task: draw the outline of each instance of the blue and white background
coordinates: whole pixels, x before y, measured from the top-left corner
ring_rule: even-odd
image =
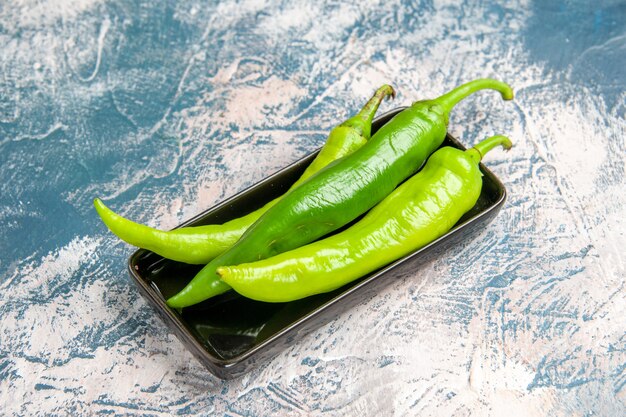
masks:
[[[576,416],[622,416],[626,414],[625,170],[626,156],[626,4],[623,0],[405,1],[239,1],[235,2],[92,0],[13,0],[0,3],[0,415],[193,415],[261,416],[265,415]],[[240,379],[224,382],[209,374],[164,326],[128,279],[124,265],[132,249],[107,232],[91,206],[97,195],[125,216],[159,228],[170,228],[319,147],[332,126],[358,108],[381,83],[392,83],[400,94],[381,111],[440,94],[463,82],[480,77],[497,77],[515,86],[516,101],[504,104],[495,93],[480,93],[458,106],[450,117],[450,132],[469,144],[491,134],[508,134],[516,144],[510,152],[493,151],[485,162],[505,183],[510,197],[500,215],[481,234],[409,276],[399,278],[375,298],[346,313]]]

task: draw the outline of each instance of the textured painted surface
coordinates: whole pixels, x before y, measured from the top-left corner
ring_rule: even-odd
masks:
[[[0,5],[0,415],[208,415],[492,415],[617,416],[626,414],[625,169],[626,5],[623,0],[550,2],[521,0],[499,5],[489,1],[383,1],[379,2],[303,1],[246,1],[218,4],[193,1],[148,2],[81,0],[17,0]],[[388,287],[385,292],[345,314],[239,380],[223,382],[208,374],[157,318],[128,280],[124,266],[131,249],[105,231],[90,203],[98,195],[129,218],[167,229],[318,147],[331,126],[359,105],[380,83],[390,82],[399,90],[398,105],[440,93],[466,80],[495,75],[516,86],[516,102],[504,104],[493,94],[483,94],[460,104],[451,117],[450,131],[468,143],[494,133],[510,134],[517,146],[509,153],[492,152],[486,162],[508,187],[510,199],[498,218],[476,239]]]

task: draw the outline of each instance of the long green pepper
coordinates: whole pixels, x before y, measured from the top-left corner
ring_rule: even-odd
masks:
[[[164,231],[134,222],[117,214],[110,209],[97,197],[94,201],[94,205],[102,220],[108,228],[122,240],[132,245],[152,251],[168,259],[191,264],[206,264],[233,245],[256,220],[279,201],[282,196],[271,201],[260,208],[246,215],[229,221],[223,224],[215,224],[175,229],[170,231]],[[361,110],[354,116],[332,129],[325,144],[315,158],[300,177],[289,189],[294,189],[311,176],[332,162],[350,154],[365,144],[370,137],[372,120],[382,101],[389,96],[395,97],[395,92],[391,86],[383,85],[374,94]]]
[[[169,307],[180,308],[192,305],[229,290],[230,286],[220,279],[216,271],[218,267],[238,264],[264,259],[309,243],[348,223],[371,208],[385,197],[402,181],[417,171],[431,153],[440,146],[445,137],[449,113],[458,102],[475,92],[484,89],[498,90],[506,101],[513,98],[513,91],[506,83],[490,79],[479,79],[465,84],[434,100],[419,101],[397,115],[377,132],[366,144],[350,155],[327,166],[288,194],[256,221],[232,247],[205,266],[184,289],[167,301]]]
[[[442,147],[431,156],[422,170],[407,180],[351,227],[335,235],[263,260],[234,266],[224,266],[216,269],[221,278],[241,295],[255,300],[269,302],[288,302],[317,294],[331,291],[368,274],[432,242],[450,230],[466,212],[476,204],[482,188],[482,175],[477,165],[488,151],[500,144],[508,150],[512,145],[510,140],[503,136],[494,136],[483,141],[465,152],[453,147]]]

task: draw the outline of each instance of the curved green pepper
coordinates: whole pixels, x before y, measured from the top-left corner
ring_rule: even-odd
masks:
[[[271,201],[260,208],[244,216],[229,221],[223,224],[215,224],[175,229],[170,231],[163,231],[131,221],[117,214],[110,209],[97,197],[94,201],[94,205],[102,220],[108,228],[122,240],[132,245],[152,251],[168,259],[191,264],[205,264],[232,246],[242,235],[261,215],[278,202],[282,196]],[[395,92],[391,86],[383,85],[375,93],[362,109],[357,114],[331,130],[326,143],[298,180],[291,186],[290,190],[297,186],[330,163],[351,153],[362,146],[370,137],[372,120],[382,100],[389,96],[395,97]]]
[[[479,79],[465,84],[434,100],[419,101],[397,115],[385,125],[362,147],[350,155],[327,166],[288,194],[256,221],[232,247],[205,266],[186,287],[167,301],[169,307],[180,308],[192,305],[229,290],[229,286],[217,276],[216,269],[221,266],[232,265],[264,259],[311,242],[348,223],[371,208],[386,196],[402,181],[417,171],[431,153],[440,146],[445,137],[449,112],[460,101],[474,92],[484,89],[496,89],[506,100],[514,98],[512,90],[507,84],[492,79]]]
[[[220,278],[243,296],[256,300],[268,302],[287,302],[334,290],[403,257],[437,239],[451,229],[467,211],[477,203],[482,187],[482,175],[478,166],[483,155],[499,144],[508,149],[512,146],[510,140],[503,136],[495,136],[485,140],[465,152],[451,147],[444,147],[434,153],[421,171],[406,181],[370,211],[357,223],[338,234],[264,260],[233,266],[224,266],[217,269]]]

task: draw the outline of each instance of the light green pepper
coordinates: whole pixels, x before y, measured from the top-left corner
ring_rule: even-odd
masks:
[[[149,250],[169,259],[190,264],[205,264],[231,247],[257,219],[280,200],[282,196],[271,201],[260,208],[244,216],[229,221],[223,224],[215,224],[192,227],[187,227],[166,231],[160,230],[134,222],[117,214],[110,209],[97,197],[94,201],[94,205],[102,220],[108,228],[122,240],[132,245]],[[332,162],[350,154],[365,144],[370,137],[372,120],[382,100],[390,96],[395,97],[395,92],[391,86],[383,84],[357,114],[331,130],[326,142],[314,160],[288,191],[294,189],[311,176]]]
[[[403,257],[435,240],[450,230],[466,212],[476,204],[482,188],[482,175],[477,164],[487,152],[499,144],[508,149],[512,146],[510,140],[503,136],[495,136],[485,140],[465,152],[451,147],[441,148],[432,155],[422,170],[402,184],[354,225],[340,233],[299,248],[259,261],[233,266],[222,266],[216,269],[220,278],[243,296],[256,300],[268,302],[287,302],[334,290]]]

